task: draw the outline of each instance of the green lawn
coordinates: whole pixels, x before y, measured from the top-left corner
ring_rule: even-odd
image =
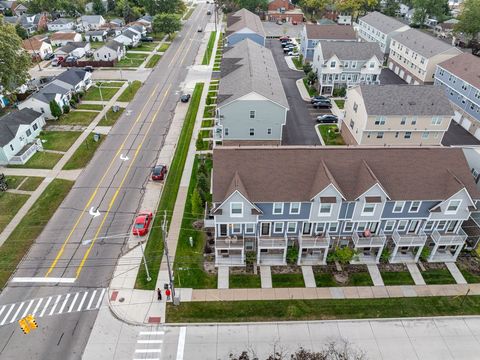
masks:
[[[106,43],[104,42],[97,41],[99,42],[97,42],[93,41],[91,42],[90,43],[91,49],[93,50],[97,49],[101,47]]]
[[[111,87],[101,88],[101,94],[100,92],[100,88],[96,87],[97,86],[92,86],[86,93],[82,99],[82,100],[89,101],[101,101],[103,98],[103,101],[107,101],[109,100],[118,92],[119,88]]]
[[[465,279],[468,283],[480,283],[480,275],[472,273],[472,272],[462,269],[461,268],[461,272]]]
[[[338,286],[332,274],[328,273],[314,273],[315,280],[317,287],[334,287]]]
[[[98,112],[86,111],[71,111],[70,113],[62,115],[58,121],[53,122],[53,124],[58,125],[75,125],[88,126],[94,119],[98,114]]]
[[[210,35],[206,50],[205,51],[204,56],[202,60],[202,65],[208,65],[210,62],[214,46],[216,36],[216,32],[214,30]]]
[[[212,118],[216,115],[215,114],[216,105],[210,105],[212,106],[206,105],[204,109],[203,119],[204,118]]]
[[[302,274],[298,274],[292,273],[294,274],[272,274],[272,286],[275,288],[282,288],[301,287],[305,287],[303,276]]]
[[[175,152],[163,190],[156,214],[163,214],[166,210],[168,223],[170,222],[177,196],[178,189],[184,168],[187,155],[200,102],[204,84],[200,83],[195,86],[181,132],[179,138]],[[154,221],[145,250],[145,254],[150,273],[152,280],[147,283],[143,262],[140,266],[136,281],[135,288],[154,290],[163,252],[163,240],[161,230],[162,216],[157,216]],[[190,278],[196,275],[190,276],[190,273],[196,272],[196,265],[191,258],[185,258],[186,264],[185,271],[181,271],[177,263],[177,270],[175,280],[182,282],[182,286],[188,287]],[[190,227],[183,229],[183,222],[185,218],[182,222],[182,230],[179,237],[185,241],[179,241],[176,256],[176,262],[183,249],[180,245],[187,243],[186,233],[191,232]],[[199,247],[201,259],[203,259],[202,246]],[[216,278],[213,277],[212,283],[216,286]],[[190,201],[187,201],[185,212],[190,203]],[[194,244],[198,247],[198,241]],[[191,250],[190,245],[188,245],[190,252]]]
[[[73,131],[42,131],[39,137],[42,141],[43,148],[47,150],[67,151],[81,134],[81,132]]]
[[[138,51],[146,51],[150,52],[154,50],[154,48],[160,43],[159,42],[152,42],[141,42],[139,46],[138,46],[131,50]]]
[[[64,166],[62,170],[70,170],[84,168],[92,158],[94,155],[96,150],[100,146],[104,139],[106,135],[101,135],[99,142],[95,142],[93,138],[95,134],[90,134],[79,147],[74,153]]]
[[[316,95],[318,95],[318,91],[315,88],[308,85],[308,82],[306,78],[303,78],[303,81],[306,88],[308,92],[310,97],[312,97]]]
[[[360,272],[358,273],[353,273],[349,275],[349,277],[348,282],[343,286],[373,286],[373,282],[368,272]]]
[[[113,109],[111,108],[107,111],[106,116],[102,117],[102,118],[98,124],[98,126],[113,126],[118,119],[122,114],[124,112],[125,108],[120,107],[118,112],[113,112]]]
[[[18,211],[28,199],[30,195],[17,194],[5,192],[0,192],[0,233],[1,233]]]
[[[19,187],[19,190],[29,191],[33,191],[37,189],[39,185],[43,182],[44,178],[42,177],[27,177],[27,178],[23,184]]]
[[[157,51],[158,52],[164,52],[169,48],[170,44],[168,43],[163,43],[159,48]]]
[[[345,145],[345,143],[340,133],[341,132],[335,132],[336,129],[338,129],[338,125],[329,125],[319,124],[321,125],[317,125],[319,129],[321,135],[326,145]]]
[[[260,275],[248,274],[232,274],[229,278],[229,288],[260,288],[261,286],[261,282]]]
[[[155,54],[150,58],[145,67],[147,68],[151,68],[155,67],[161,58],[162,56],[158,54]]]
[[[303,68],[303,65],[300,57],[296,56],[298,57],[292,57],[292,61],[297,69],[300,70],[304,69]]]
[[[123,92],[119,97],[118,100],[120,102],[127,102],[131,101],[134,97],[136,93],[140,88],[142,85],[141,81],[137,80],[136,80],[129,84],[129,85]]]
[[[16,176],[8,175],[10,176],[6,176],[6,182],[9,189],[16,189],[19,185],[26,177],[24,176]]]
[[[214,120],[203,120],[201,126],[202,127],[213,127],[214,125]]]
[[[431,269],[433,270],[422,271],[421,273],[426,283],[426,284],[430,285],[437,284],[456,284],[456,282],[449,271],[446,269]]]
[[[0,268],[0,289],[4,286],[33,243],[40,234],[70,190],[75,182],[58,179],[54,179],[47,187],[30,209],[6,241],[0,248],[0,257],[2,260],[2,265]]]
[[[22,168],[43,169],[52,169],[58,161],[62,158],[63,154],[44,152],[37,152],[30,158],[26,164],[22,165],[8,165],[8,167],[15,168]]]
[[[339,109],[344,109],[344,106],[345,100],[334,100]]]
[[[103,110],[103,105],[95,104],[78,104],[76,105],[77,109],[88,110],[99,111]]]
[[[385,285],[415,285],[415,284],[409,272],[407,271],[382,271],[381,274],[383,280]]]
[[[453,316],[477,315],[480,307],[480,296],[469,296],[465,297],[420,297],[357,299],[293,300],[256,301],[227,301],[205,302],[183,302],[177,307],[168,302],[167,307],[166,321],[171,323],[196,322],[200,323],[209,322],[255,322],[278,321],[319,320],[348,319],[365,319],[411,317]]]
[[[115,67],[139,67],[144,61],[147,58],[148,54],[132,53],[127,53],[125,57],[115,64]]]
[[[122,87],[125,83],[125,81],[97,81],[96,84],[97,86],[108,87],[118,87],[118,88]]]

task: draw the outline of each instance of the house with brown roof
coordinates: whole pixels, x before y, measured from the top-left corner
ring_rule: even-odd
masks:
[[[67,43],[74,42],[81,42],[82,40],[82,35],[76,32],[72,31],[62,32],[63,31],[59,31],[52,34],[51,34],[49,38],[52,45],[53,46],[57,46],[57,47],[66,45]]]
[[[434,84],[442,87],[446,95],[450,101],[454,109],[454,120],[478,139],[480,139],[480,58],[468,53],[464,53],[443,62],[437,65],[435,75]]]
[[[276,21],[280,20],[300,24],[304,19],[304,15],[301,9],[295,5],[289,0],[269,0],[268,5],[268,9],[266,17],[266,21]]]
[[[24,40],[22,42],[22,47],[30,54],[34,57],[39,57],[43,60],[47,54],[53,53],[53,49],[50,43],[46,37],[42,35],[38,35]]]
[[[259,265],[285,265],[288,248],[298,249],[298,265],[324,265],[329,252],[335,248],[349,246],[355,250],[354,263],[378,263],[384,249],[388,247],[391,263],[417,262],[424,247],[429,249],[428,262],[454,262],[463,248],[467,237],[461,223],[468,220],[480,195],[462,150],[458,148],[349,148],[339,147],[331,148],[299,146],[278,147],[216,147],[213,152],[213,209],[206,225],[215,229],[215,260],[217,266],[243,266],[247,252],[254,252]]]
[[[259,16],[245,9],[241,9],[232,14],[229,14],[227,18],[227,27],[225,33],[225,41],[228,46],[232,46],[241,41],[247,38],[263,46],[265,45],[266,34]]]
[[[357,41],[356,34],[352,26],[348,26],[335,24],[317,25],[319,24],[304,24],[301,34],[300,52],[305,60],[312,61],[316,45],[321,41]]]

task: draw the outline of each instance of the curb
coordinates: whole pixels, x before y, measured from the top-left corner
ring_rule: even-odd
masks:
[[[296,80],[296,82],[297,88],[300,94],[300,95],[304,101],[308,101],[308,102],[312,99],[308,96],[309,97],[305,97],[308,95],[308,91],[307,91],[303,82],[303,78]]]
[[[326,145],[321,135],[319,128],[322,125],[316,124],[315,127],[316,132],[318,137],[320,141],[322,146],[326,146]]]

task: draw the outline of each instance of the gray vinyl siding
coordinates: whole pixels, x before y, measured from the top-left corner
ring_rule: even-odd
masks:
[[[468,210],[468,206],[472,205],[470,199],[464,189],[462,191],[452,196],[448,199],[444,201],[440,204],[441,212],[432,212],[430,216],[431,220],[448,220],[461,219],[465,220],[469,218],[471,212]],[[462,201],[459,207],[457,212],[454,214],[446,214],[445,212],[451,199],[461,200]]]
[[[358,200],[355,204],[355,207],[353,211],[352,217],[352,221],[356,222],[359,221],[379,221],[381,217],[383,209],[383,205],[386,199],[385,193],[381,189],[378,185],[373,187],[364,193]],[[376,203],[375,209],[373,215],[361,215],[364,207],[366,197],[381,197],[382,201],[381,203]]]
[[[220,116],[224,116],[220,120],[226,134],[224,129],[228,129],[228,135],[223,135],[225,140],[282,140],[282,128],[286,120],[286,109],[283,107],[270,101],[239,100],[222,106],[218,111]],[[255,118],[250,120],[250,110],[255,111]],[[254,136],[250,136],[250,128],[254,128]],[[268,129],[272,129],[269,136]]]
[[[262,46],[265,46],[265,37],[256,33],[247,33],[237,32],[227,37],[227,45],[232,46],[239,42],[240,42],[245,39],[249,39],[257,43]]]
[[[252,223],[257,222],[257,215],[252,215],[251,212],[254,207],[252,206],[250,202],[246,201],[239,193],[235,193],[219,208],[222,209],[222,214],[215,216],[217,224],[222,222],[231,223]],[[239,202],[243,203],[243,217],[230,217],[230,204],[233,202]]]
[[[256,203],[255,205],[263,212],[259,217],[259,221],[265,221],[270,220],[274,221],[279,220],[308,220],[310,212],[311,203],[301,203],[300,214],[290,214],[290,207],[291,203],[284,203],[283,214],[273,214],[273,203]]]
[[[336,221],[339,217],[341,207],[342,203],[342,198],[339,192],[332,186],[329,186],[326,188],[316,196],[314,197],[312,205],[312,210],[310,214],[309,222],[329,222]],[[332,210],[330,216],[319,216],[319,211],[321,203],[320,200],[321,197],[336,197],[336,203],[332,204]]]

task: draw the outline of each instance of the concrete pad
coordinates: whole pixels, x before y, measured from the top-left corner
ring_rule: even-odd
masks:
[[[316,322],[314,323],[310,322],[308,324],[310,332],[310,336],[312,339],[312,341],[316,341],[318,342],[325,343],[332,339],[340,338],[340,333],[338,325],[338,322]]]
[[[288,288],[274,288],[275,296],[276,299],[279,300],[286,299],[290,299],[290,295],[289,290]]]
[[[275,289],[271,289],[265,288],[267,289],[260,289],[262,295],[262,300],[272,300],[276,299]]]
[[[302,288],[303,298],[306,299],[316,299],[317,297],[317,292],[315,288],[304,288],[303,290]]]
[[[406,297],[416,297],[418,296],[417,292],[416,292],[414,287],[410,286],[402,286],[403,295]]]
[[[371,278],[374,285],[375,286],[384,286],[384,283],[377,265],[375,264],[371,264],[367,265],[367,268]]]
[[[248,300],[262,300],[262,296],[261,289],[247,289],[247,292]]]
[[[468,328],[474,336],[480,336],[480,322],[478,317],[472,317],[474,318],[468,317],[464,318],[463,319]]]
[[[320,299],[331,299],[332,297],[330,290],[330,288],[316,288],[317,298]]]
[[[400,360],[411,359],[422,360],[418,358],[416,353],[411,345],[409,338],[395,338],[387,337],[378,342],[378,346],[383,359],[394,360]]]
[[[261,286],[263,288],[272,288],[272,283],[271,270],[270,266],[260,266]]]
[[[342,337],[351,341],[363,339],[372,339],[374,334],[370,325],[369,321],[345,321],[338,323],[339,332]]]
[[[344,293],[342,288],[341,288],[331,287],[333,288],[328,288],[330,292],[332,300],[333,299],[344,299],[345,297]]]
[[[195,344],[188,342],[184,345],[184,350],[183,359],[196,359],[213,360],[217,360],[216,350],[212,351],[212,344],[205,344],[199,343]]]
[[[427,285],[417,285],[419,286],[414,286],[415,292],[416,292],[418,296],[432,296],[432,293],[430,287]]]
[[[411,338],[440,337],[440,333],[438,330],[434,320],[428,319],[420,319],[416,320],[409,320],[401,321],[407,334]]]
[[[468,284],[468,288],[470,289],[470,294],[473,295],[480,295],[480,284]]]
[[[310,288],[312,288],[316,287],[316,284],[312,266],[301,266],[303,276],[305,285],[305,287]]]
[[[478,359],[480,352],[480,344],[474,336],[469,335],[467,336],[454,336],[444,337],[444,340],[451,353],[455,359],[469,359],[474,360]]]
[[[191,288],[175,288],[176,292],[180,298],[180,301],[184,301],[186,302],[191,301],[193,289]]]
[[[404,295],[403,291],[402,290],[402,286],[386,286],[386,289],[388,293],[389,297],[403,297]]]
[[[225,325],[221,327],[221,331],[218,331],[217,340],[218,343],[226,343],[231,342],[248,344],[249,337],[248,330],[248,326],[244,325]]]
[[[218,289],[219,297],[222,301],[232,301],[234,300],[234,296],[233,292],[232,292],[228,289]]]
[[[232,292],[234,300],[237,301],[248,300],[248,296],[247,291],[246,289],[230,289],[231,293]]]
[[[363,339],[359,340],[352,341],[350,345],[352,349],[356,349],[357,353],[363,354],[367,354],[366,357],[370,360],[384,360],[379,349],[379,345],[375,339]]]
[[[217,284],[217,288],[220,289],[228,289],[229,287],[229,267],[227,266],[220,266],[218,267]]]
[[[205,300],[208,301],[219,301],[220,299],[220,297],[219,290],[215,289],[207,289],[209,290],[205,290],[206,294],[206,296]]]
[[[345,298],[350,299],[354,299],[359,298],[359,296],[357,287],[346,287],[342,289],[344,290],[343,291]]]
[[[305,288],[288,288],[289,298],[290,299],[304,299],[303,294],[303,289]]]
[[[377,298],[388,298],[389,296],[385,286],[372,286],[371,289],[374,297]]]
[[[279,335],[278,326],[275,324],[248,324],[249,343],[256,342],[268,342],[272,344],[279,341]]]
[[[457,283],[458,284],[467,284],[467,282],[464,277],[463,275],[455,263],[447,262],[449,263],[445,263],[446,266],[449,271]]]
[[[192,293],[191,301],[205,301],[206,297],[206,292],[203,290],[193,290]]]
[[[285,324],[279,323],[278,326],[279,339],[282,344],[285,342],[292,341],[293,333],[295,338],[296,339],[309,339],[310,334],[309,329],[307,323],[291,323]]]
[[[463,336],[467,336],[472,335],[470,330],[467,324],[464,319],[458,318],[451,318],[447,319],[437,318],[434,321],[436,325],[438,330],[443,337]]]
[[[414,281],[415,285],[424,285],[426,284],[416,264],[414,263],[406,263],[407,268],[410,273],[411,276]]]
[[[392,338],[408,338],[407,334],[401,321],[383,321],[371,321],[370,324],[372,330],[375,337],[379,339]]]
[[[373,298],[373,293],[371,287],[369,287],[361,286],[357,287],[357,291],[359,295],[359,298]]]
[[[411,338],[410,341],[418,357],[423,360],[453,360],[454,358],[450,353],[448,348],[441,338],[433,337],[428,337],[420,338]]]

